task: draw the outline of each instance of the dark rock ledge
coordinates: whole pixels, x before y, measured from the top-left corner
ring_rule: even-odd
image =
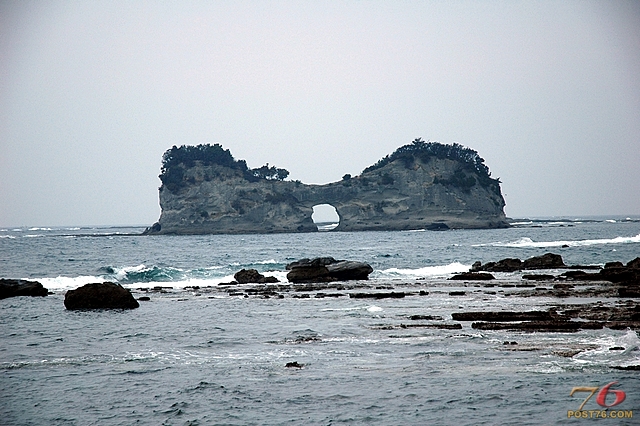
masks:
[[[42,284],[36,281],[30,281],[18,279],[0,279],[0,299],[21,296],[30,296],[35,297],[48,295],[48,290],[42,286]]]
[[[287,275],[287,279],[291,282],[296,283],[311,283],[354,280],[367,280],[370,273],[373,272],[373,268],[368,264],[363,262],[342,260],[337,260],[332,257],[321,257],[312,259],[305,258],[291,263],[286,266],[286,269],[290,271]]]
[[[515,312],[511,311],[491,312],[464,312],[452,314],[452,319],[459,321],[473,321],[472,328],[482,330],[495,330],[551,332],[575,332],[579,330],[608,328],[618,330],[631,329],[636,330],[640,329],[640,304],[632,301],[627,301],[614,306],[608,306],[601,303],[577,305],[566,305],[553,307],[546,311],[535,311]]]

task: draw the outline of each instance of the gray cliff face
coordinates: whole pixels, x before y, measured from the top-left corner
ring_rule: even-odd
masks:
[[[240,171],[219,165],[203,165],[198,162],[185,170],[184,180],[190,182],[185,186],[172,192],[164,184],[160,189],[160,204],[162,211],[158,224],[146,232],[157,234],[223,234],[256,233],[316,232],[317,228],[311,218],[314,205],[329,204],[335,207],[340,219],[337,231],[398,230],[463,228],[496,228],[508,226],[503,209],[505,205],[497,180],[486,179],[456,160],[432,157],[426,160],[413,159],[409,161],[396,160],[352,178],[324,185],[308,185],[298,182],[271,180],[248,181]]]

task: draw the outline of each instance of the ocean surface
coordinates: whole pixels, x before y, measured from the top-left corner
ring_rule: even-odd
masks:
[[[640,217],[522,219],[509,229],[432,231],[200,236],[138,236],[144,227],[0,228],[0,277],[38,280],[53,293],[46,297],[0,299],[0,425],[295,425],[302,424],[459,425],[581,424],[588,421],[604,424],[640,424],[640,371],[613,370],[613,366],[640,365],[640,340],[633,330],[582,330],[576,333],[534,333],[474,330],[468,322],[460,330],[405,326],[413,315],[432,315],[450,324],[452,312],[544,309],[564,303],[592,303],[600,299],[509,296],[509,288],[490,291],[461,282],[447,281],[452,273],[468,270],[474,261],[488,262],[514,256],[523,259],[549,252],[561,254],[566,264],[599,265],[612,261],[627,262],[640,256]],[[353,284],[369,291],[410,290],[424,294],[397,299],[357,299],[346,297],[304,297],[305,291],[283,291],[280,298],[244,292],[245,286],[225,286],[241,268],[252,268],[286,282],[285,264],[296,260],[321,256],[369,262],[374,270],[368,281]],[[64,293],[87,283],[113,280],[132,290],[135,297],[147,296],[151,299],[132,311],[65,311]],[[627,398],[611,410],[633,411],[632,419],[568,419],[569,410],[577,410],[588,393],[569,394],[574,387],[600,387],[612,382]],[[495,274],[498,282],[519,281],[521,272]],[[582,351],[571,358],[557,354],[576,347]],[[592,397],[583,410],[603,410]],[[285,364],[296,361],[302,368],[285,368]],[[456,290],[466,291],[464,296],[450,296]],[[619,300],[601,299],[610,305]]]

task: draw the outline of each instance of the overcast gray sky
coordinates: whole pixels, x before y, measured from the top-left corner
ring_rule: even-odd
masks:
[[[444,143],[456,142],[477,150],[496,177],[500,177],[509,217],[567,215],[640,214],[640,1],[185,1],[5,1],[0,4],[0,226],[24,226],[151,224],[159,218],[158,192],[161,155],[173,145],[219,143],[253,168],[268,163],[290,170],[290,178],[312,184],[337,181],[346,173],[355,174],[417,137]]]

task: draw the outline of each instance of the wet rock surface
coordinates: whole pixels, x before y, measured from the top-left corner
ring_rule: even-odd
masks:
[[[139,303],[128,290],[117,284],[110,282],[98,283],[87,284],[77,289],[68,291],[65,295],[64,304],[68,310],[95,309],[133,309],[139,307]]]
[[[337,260],[331,257],[320,257],[312,259],[302,259],[287,265],[286,269],[290,271],[287,275],[288,281],[295,283],[308,283],[359,280],[367,280],[370,273],[373,272],[373,268],[368,264],[363,262],[343,260]]]
[[[277,278],[273,277],[266,277],[258,272],[256,269],[242,269],[235,274],[234,278],[238,284],[257,283],[276,283],[280,281]]]

